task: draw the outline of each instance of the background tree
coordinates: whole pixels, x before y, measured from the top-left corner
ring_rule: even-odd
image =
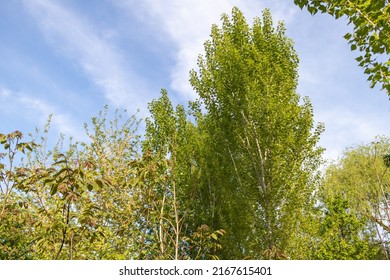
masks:
[[[220,236],[224,234],[224,230],[214,230],[195,217],[197,213],[196,190],[202,175],[197,163],[200,140],[196,125],[191,122],[183,106],[179,105],[174,109],[166,91],[162,90],[161,98],[152,101],[148,106],[152,116],[146,120],[146,134],[143,143],[143,155],[156,164],[153,172],[157,179],[146,187],[156,196],[150,209],[154,209],[150,216],[155,221],[150,224],[149,232],[151,237],[156,236],[150,242],[158,245],[160,258],[177,259],[217,258],[216,252],[220,247],[217,241]],[[162,167],[159,163],[164,163]]]
[[[389,259],[390,225],[390,195],[390,171],[389,167],[384,160],[384,155],[388,154],[390,150],[390,139],[386,137],[378,137],[375,141],[369,144],[355,147],[347,150],[339,161],[328,167],[326,173],[324,190],[326,197],[331,198],[339,196],[348,202],[351,212],[361,219],[366,221],[366,229],[375,233],[377,241],[382,247],[382,252],[385,258]]]
[[[205,114],[198,114],[197,122],[204,142],[202,167],[203,183],[198,187],[203,206],[198,209],[200,215],[207,213],[206,222],[214,228],[223,228],[227,232],[223,244],[223,258],[238,259],[247,257],[256,258],[279,258],[294,257],[293,243],[304,236],[301,226],[302,218],[313,204],[312,195],[316,187],[314,181],[316,168],[320,162],[321,149],[315,148],[322,129],[321,125],[313,131],[314,127],[311,105],[307,98],[302,101],[296,92],[298,59],[291,42],[284,34],[285,28],[281,23],[274,29],[270,12],[265,9],[262,20],[255,18],[253,27],[249,27],[243,15],[238,9],[234,7],[231,17],[223,15],[221,28],[213,25],[210,40],[205,43],[205,54],[198,59],[199,71],[191,71],[191,84],[200,96],[198,103],[198,112],[204,106]]]
[[[315,14],[319,11],[323,13],[327,13],[333,16],[337,19],[343,16],[347,17],[349,24],[353,24],[353,33],[348,33],[343,37],[348,40],[351,45],[351,50],[359,50],[362,54],[356,58],[360,66],[364,68],[372,87],[378,83],[382,85],[382,89],[386,90],[390,97],[390,62],[389,58],[390,48],[390,5],[388,0],[374,0],[370,1],[362,0],[293,0],[301,9],[305,6],[311,14]]]
[[[0,158],[1,215],[0,236],[0,259],[201,259],[217,258],[216,252],[220,247],[218,240],[224,230],[213,230],[206,225],[195,225],[193,220],[194,210],[188,208],[192,203],[188,190],[194,186],[199,175],[190,164],[194,159],[188,151],[193,138],[194,125],[186,120],[186,115],[181,105],[174,111],[167,96],[164,92],[161,98],[152,102],[150,106],[152,116],[147,123],[147,132],[141,146],[137,132],[137,119],[133,116],[127,117],[125,112],[111,114],[107,107],[85,127],[89,141],[85,143],[66,141],[62,135],[54,148],[48,148],[49,120],[42,133],[38,129],[32,137],[34,143],[21,142],[22,135],[19,131],[6,135],[0,134],[0,143],[4,151]],[[27,152],[25,161],[16,156],[21,152]]]
[[[47,138],[50,122],[45,127],[42,136],[38,130],[36,136],[32,136],[34,141],[40,145],[31,150],[18,175],[25,180],[19,180],[16,192],[28,206],[28,211],[31,223],[23,225],[23,232],[28,232],[31,239],[27,246],[31,248],[30,257],[34,259],[127,259],[137,257],[134,240],[140,235],[135,226],[134,212],[138,205],[138,191],[131,188],[131,183],[135,176],[130,163],[137,159],[137,147],[138,137],[135,133],[136,127],[134,116],[125,120],[117,111],[111,119],[107,118],[108,109],[106,108],[98,117],[92,118],[92,132],[86,126],[87,134],[92,140],[88,143],[71,143],[66,147],[62,136],[53,149],[47,149]]]
[[[32,253],[29,244],[34,240],[31,236],[31,226],[34,221],[31,216],[29,205],[17,191],[20,184],[26,177],[25,169],[19,165],[20,159],[19,155],[35,148],[35,144],[31,142],[22,142],[23,134],[19,131],[15,131],[7,134],[0,133],[0,259],[32,259]]]
[[[98,239],[100,243],[96,251],[98,258],[111,259],[122,259],[139,258],[139,250],[137,246],[140,234],[138,209],[142,208],[142,191],[136,183],[139,171],[136,166],[141,159],[138,128],[139,122],[135,115],[128,114],[126,110],[110,112],[107,106],[97,116],[92,118],[90,125],[85,124],[86,133],[91,141],[81,144],[82,148],[80,152],[81,160],[87,168],[86,177],[93,186],[90,196],[95,205],[94,215],[93,219],[97,225],[101,227],[104,238]]]
[[[367,230],[367,217],[359,215],[358,213],[351,211],[348,201],[339,196],[330,198],[324,201],[324,207],[323,211],[325,215],[321,219],[317,234],[318,242],[312,248],[312,258],[316,259],[339,260],[365,260],[382,258],[381,249],[375,241],[375,236],[372,231]]]

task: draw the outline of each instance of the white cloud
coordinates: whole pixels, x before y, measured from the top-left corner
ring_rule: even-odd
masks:
[[[41,125],[45,124],[50,114],[52,114],[52,122],[53,128],[59,132],[69,136],[71,136],[78,140],[83,140],[84,137],[72,119],[71,115],[62,113],[59,109],[43,100],[24,93],[20,93],[12,91],[6,88],[0,87],[0,99],[2,106],[6,109],[8,108],[15,112],[24,112],[18,116],[26,120],[31,119],[35,120],[38,119]]]
[[[171,87],[179,93],[193,98],[194,94],[188,81],[188,75],[190,70],[196,66],[197,56],[203,51],[203,43],[208,37],[210,30],[212,24],[218,22],[222,13],[230,10],[232,6],[230,1],[201,1],[197,0],[183,1],[178,0],[164,1],[158,1],[146,0],[141,3],[132,1],[122,1],[122,5],[128,9],[132,14],[136,8],[136,13],[138,17],[145,20],[145,22],[155,27],[160,31],[168,35],[169,40],[173,42],[176,50],[175,63],[171,71]]]
[[[38,23],[47,39],[53,44],[56,49],[63,52],[78,63],[86,74],[92,81],[96,85],[104,92],[106,98],[115,106],[137,109],[143,101],[139,92],[142,91],[141,79],[124,66],[124,59],[119,50],[110,42],[111,34],[109,31],[94,30],[93,25],[88,22],[80,15],[71,10],[52,1],[37,0],[35,1],[24,1],[25,6]]]
[[[335,159],[345,147],[371,140],[380,131],[389,132],[387,124],[378,120],[380,116],[361,115],[351,106],[353,97],[357,95],[354,88],[345,88],[345,84],[361,78],[347,75],[355,65],[348,46],[342,39],[345,29],[345,23],[337,24],[333,18],[319,15],[312,17],[304,10],[301,14],[292,1],[265,0],[261,1],[240,0],[168,0],[164,1],[142,0],[120,0],[112,2],[121,6],[117,13],[122,15],[123,9],[129,16],[128,20],[131,25],[135,15],[146,27],[138,32],[152,32],[147,37],[153,36],[157,39],[163,38],[165,42],[157,41],[169,45],[174,53],[174,63],[170,70],[170,86],[183,100],[192,99],[196,97],[188,81],[190,69],[196,68],[197,56],[203,52],[203,42],[208,39],[212,24],[220,24],[221,13],[230,13],[233,6],[238,6],[243,12],[249,22],[256,16],[261,16],[262,9],[269,7],[275,21],[284,20],[288,28],[287,32],[297,43],[296,47],[300,51],[299,55],[302,61],[300,72],[300,93],[312,97],[317,120],[325,122],[326,130],[321,139],[321,145],[327,148],[326,157]],[[118,35],[110,30],[96,30],[93,24],[72,10],[55,2],[42,0],[30,1],[25,0],[25,4],[38,23],[46,37],[56,48],[75,60],[90,79],[102,90],[109,101],[116,106],[131,108],[143,107],[150,95],[142,83],[143,79],[125,65],[125,54],[113,44],[112,38]],[[29,102],[36,105],[36,110],[46,111],[39,103]],[[68,119],[64,116],[61,122],[66,123]],[[339,108],[334,108],[334,104],[340,104]],[[0,91],[0,97],[6,93]],[[369,91],[361,94],[370,95]]]
[[[331,110],[326,112],[323,111],[319,112],[319,118],[325,122],[326,129],[321,138],[320,145],[326,148],[325,157],[328,159],[334,160],[338,158],[346,148],[352,147],[357,145],[371,143],[380,133],[377,132],[389,133],[388,126],[385,114],[382,119],[378,116],[366,114],[361,115],[344,107],[336,107]]]
[[[261,12],[264,8],[269,7],[276,21],[283,19],[288,22],[293,16],[296,11],[284,3],[269,1],[257,1],[215,0],[211,1],[207,0],[191,0],[183,1],[179,0],[159,1],[147,0],[141,1],[127,1],[125,0],[120,2],[130,13],[135,14],[142,20],[168,35],[170,39],[174,43],[177,50],[175,60],[175,64],[171,71],[171,88],[186,99],[197,97],[188,81],[189,77],[189,70],[197,68],[196,65],[198,55],[203,53],[203,44],[209,37],[212,24],[220,24],[220,18],[223,13],[230,13],[234,6],[238,6],[244,13],[249,22],[256,16],[261,16]]]
[[[0,97],[2,97],[6,98],[10,97],[10,93],[11,95],[10,91],[4,88],[0,88]]]
[[[24,95],[20,95],[17,99],[18,103],[25,108],[30,110],[40,115],[41,122],[46,121],[49,115],[53,114],[52,118],[52,122],[55,127],[62,133],[69,135],[74,135],[78,133],[71,124],[70,116],[65,114],[60,113],[53,107],[55,106],[50,105],[42,100]]]
[[[120,1],[129,12],[138,16],[140,20],[152,27],[156,33],[165,34],[175,50],[175,63],[171,70],[170,82],[172,88],[185,99],[192,98],[196,96],[188,82],[188,74],[190,69],[196,68],[197,56],[203,52],[203,42],[209,38],[210,29],[212,24],[220,24],[220,17],[222,13],[230,13],[233,6],[238,6],[243,12],[249,22],[256,16],[261,16],[261,11],[265,8],[270,8],[275,23],[280,20],[286,21],[287,33],[296,43],[296,48],[302,61],[300,70],[299,89],[301,94],[310,96],[315,106],[316,120],[326,123],[326,129],[321,138],[320,144],[327,149],[325,156],[329,159],[336,159],[346,147],[371,141],[380,132],[389,134],[388,125],[384,120],[389,118],[379,115],[370,115],[372,111],[369,104],[363,106],[365,113],[360,112],[354,104],[364,96],[370,94],[366,88],[355,88],[356,82],[367,77],[355,74],[360,73],[349,47],[347,43],[342,37],[351,27],[343,20],[336,21],[328,15],[317,15],[313,17],[306,11],[302,11],[290,1],[274,0],[253,1],[217,0],[213,1],[205,0],[191,0],[183,1],[177,0],[155,1],[151,0],[137,1]],[[341,104],[337,109],[334,104]]]

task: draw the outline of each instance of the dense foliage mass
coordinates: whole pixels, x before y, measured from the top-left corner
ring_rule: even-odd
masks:
[[[190,82],[200,97],[186,108],[181,105],[174,107],[166,91],[162,90],[161,97],[149,103],[150,116],[145,123],[145,132],[142,136],[138,131],[139,120],[125,112],[111,112],[107,107],[84,128],[90,140],[84,143],[67,141],[62,136],[53,148],[48,148],[47,137],[51,120],[42,132],[38,131],[26,143],[20,131],[0,135],[0,259],[374,259],[389,259],[390,139],[383,137],[373,144],[348,150],[342,158],[327,169],[324,177],[319,172],[322,150],[317,145],[323,126],[314,124],[312,106],[307,98],[300,98],[296,91],[298,59],[290,39],[285,36],[283,23],[274,28],[271,16],[267,10],[249,26],[241,12],[235,8],[231,16],[223,15],[221,27],[213,26],[210,40],[205,43],[205,52],[198,60],[198,70],[191,71]]]

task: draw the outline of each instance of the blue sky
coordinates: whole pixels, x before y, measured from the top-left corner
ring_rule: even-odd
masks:
[[[298,92],[303,96],[309,96],[313,104],[316,122],[325,122],[326,131],[322,135],[320,145],[326,148],[325,157],[332,159],[337,158],[345,148],[373,141],[376,135],[390,135],[390,98],[378,89],[370,89],[362,70],[354,59],[358,54],[352,52],[343,35],[351,29],[345,19],[334,20],[331,16],[320,14],[313,16],[295,6],[292,0],[212,0],[141,0],[87,0],[83,1],[71,0],[0,1],[0,132],[4,134],[18,129],[25,133],[32,132],[36,126],[42,127],[51,113],[53,114],[52,129],[57,134],[61,132],[78,140],[86,140],[82,124],[95,115],[107,104],[112,108],[123,108],[134,114],[140,108],[139,117],[147,116],[147,103],[158,96],[161,88],[167,89],[175,102],[184,104],[197,97],[188,82],[188,72],[196,66],[197,56],[203,52],[203,42],[208,39],[212,23],[220,24],[221,13],[230,13],[233,6],[239,7],[250,22],[266,8],[270,8],[275,21],[283,20],[287,28],[287,35],[293,40],[300,59]]]

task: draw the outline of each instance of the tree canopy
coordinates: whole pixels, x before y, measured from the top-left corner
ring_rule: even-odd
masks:
[[[206,113],[198,117],[199,126],[204,134],[205,156],[208,160],[204,168],[202,192],[203,208],[202,212],[210,213],[208,219],[211,226],[224,228],[228,234],[223,244],[228,258],[259,258],[271,252],[279,252],[280,256],[293,255],[294,239],[300,237],[298,226],[307,207],[312,206],[311,195],[315,188],[312,175],[319,162],[321,150],[316,147],[322,127],[314,128],[312,108],[308,99],[301,100],[296,92],[298,59],[290,39],[285,36],[285,29],[282,23],[274,28],[270,12],[265,9],[262,19],[256,18],[252,27],[248,25],[243,15],[238,9],[234,9],[231,17],[223,15],[221,27],[213,26],[210,40],[205,43],[205,54],[198,59],[199,71],[191,71],[191,83],[199,95],[198,107],[204,106]]]
[[[390,223],[390,203],[389,199],[390,187],[390,170],[387,164],[387,156],[390,150],[390,139],[387,137],[377,137],[374,142],[347,150],[339,161],[329,166],[326,174],[324,188],[325,196],[329,198],[342,197],[349,205],[350,211],[360,219],[366,221],[365,228],[375,233],[382,247],[382,253],[389,259]]]

